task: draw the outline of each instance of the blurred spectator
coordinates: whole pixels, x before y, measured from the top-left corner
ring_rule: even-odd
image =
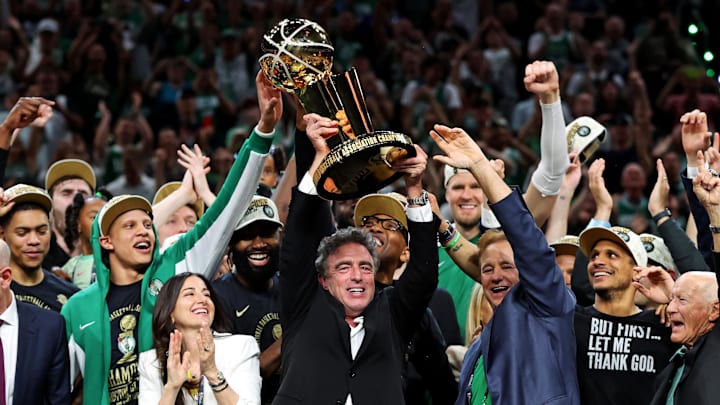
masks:
[[[227,28],[221,32],[220,52],[216,54],[214,64],[218,79],[218,87],[223,90],[226,97],[232,102],[238,104],[248,97],[254,96],[255,92],[252,86],[250,74],[248,67],[250,63],[247,56],[241,48],[240,43],[241,33],[235,29]]]
[[[435,115],[438,122],[444,122],[451,126],[457,122],[459,110],[462,106],[459,89],[455,84],[448,82],[448,66],[446,61],[437,57],[428,57],[423,62],[421,70],[422,74],[418,80],[413,80],[406,85],[401,98],[403,130],[414,139],[426,136],[421,130],[422,118],[430,109]]]
[[[625,37],[625,23],[621,17],[614,15],[607,18],[604,25],[604,37],[601,39],[604,41],[607,51],[608,64],[613,67],[619,74],[624,75],[628,72],[629,68],[628,57],[628,51],[630,44]]]
[[[158,187],[153,178],[145,174],[148,161],[144,155],[143,145],[134,144],[123,148],[122,155],[123,172],[117,177],[106,184],[106,188],[111,194],[116,195],[129,194],[141,196],[151,201]]]
[[[720,98],[718,94],[718,87],[714,77],[708,77],[700,66],[686,65],[676,68],[668,82],[662,88],[656,102],[657,107],[668,114],[667,120],[672,123],[676,123],[685,112],[697,109],[706,112],[709,126],[713,128],[715,115],[720,111]],[[681,93],[673,94],[679,84],[681,89]]]
[[[555,63],[558,72],[561,72],[571,64],[581,59],[582,55],[581,40],[576,32],[571,32],[566,29],[567,19],[567,13],[565,7],[559,3],[553,2],[546,6],[544,15],[536,21],[535,32],[530,37],[528,41],[527,53],[530,60],[550,60]]]
[[[622,77],[610,63],[607,57],[607,49],[605,43],[600,40],[596,40],[591,45],[588,50],[584,67],[574,72],[567,83],[566,92],[567,96],[571,98],[575,96],[582,91],[588,92],[594,95],[598,93],[603,82],[610,80],[614,81],[619,88],[624,88],[625,84]]]

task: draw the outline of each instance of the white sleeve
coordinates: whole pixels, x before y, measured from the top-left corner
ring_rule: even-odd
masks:
[[[560,99],[552,104],[541,104],[542,123],[540,144],[541,142],[541,159],[536,170],[532,176],[531,181],[537,188],[543,196],[549,196],[558,194],[566,171],[569,165],[565,125]]]
[[[216,348],[216,359],[218,370],[224,374],[230,387],[238,394],[238,405],[253,405],[260,404],[262,380],[260,373],[259,357],[260,353],[257,343],[253,337],[246,335],[233,335],[215,338]]]
[[[159,367],[156,361],[155,349],[151,349],[141,353],[138,362],[139,384],[139,391],[138,404],[158,404],[161,398],[163,390],[163,385]]]

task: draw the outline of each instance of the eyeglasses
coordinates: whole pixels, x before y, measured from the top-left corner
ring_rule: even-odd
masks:
[[[373,216],[366,216],[362,218],[362,223],[363,227],[373,227],[379,223],[383,229],[391,231],[402,231],[406,228],[398,221],[394,219],[390,218],[384,219]]]

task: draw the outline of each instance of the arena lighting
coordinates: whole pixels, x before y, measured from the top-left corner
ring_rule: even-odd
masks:
[[[690,24],[687,29],[689,34],[692,35],[694,35],[698,33],[699,31],[699,29],[697,25],[695,24]]]
[[[703,58],[706,62],[710,62],[714,60],[714,55],[711,51],[707,51],[703,54]]]
[[[715,72],[712,68],[708,68],[706,71],[706,76],[709,77],[713,77],[715,76]]]

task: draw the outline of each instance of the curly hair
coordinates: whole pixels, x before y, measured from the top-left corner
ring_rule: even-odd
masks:
[[[112,194],[105,189],[98,189],[98,191],[94,194],[85,198],[82,193],[78,193],[73,197],[73,201],[67,208],[65,214],[65,221],[66,227],[63,237],[67,247],[69,248],[74,246],[79,237],[79,233],[78,226],[80,213],[86,202],[96,198],[104,200],[106,202],[112,198]]]
[[[373,259],[374,269],[376,272],[380,265],[376,249],[376,245],[375,241],[371,235],[365,231],[359,228],[350,227],[339,230],[334,234],[326,237],[322,239],[318,248],[318,255],[315,261],[315,266],[317,271],[321,276],[326,277],[328,273],[327,264],[327,259],[341,247],[348,244],[355,243],[362,245],[367,249]]]

